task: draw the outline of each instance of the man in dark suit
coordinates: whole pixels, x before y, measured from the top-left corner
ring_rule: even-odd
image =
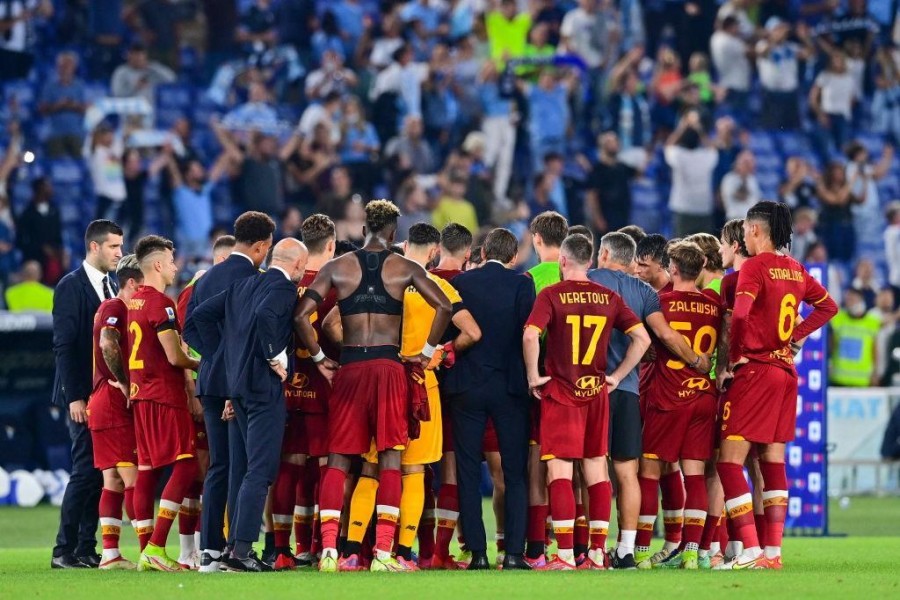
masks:
[[[482,246],[483,267],[458,275],[453,281],[465,305],[482,329],[482,341],[458,358],[455,367],[446,373],[444,384],[452,419],[458,478],[460,517],[467,546],[473,552],[469,569],[487,569],[486,541],[481,509],[482,503],[479,487],[481,476],[482,444],[487,418],[491,417],[497,433],[506,490],[505,503],[505,533],[506,555],[503,565],[504,569],[530,568],[524,559],[527,501],[527,468],[530,403],[522,353],[522,331],[536,297],[532,280],[509,269],[516,259],[518,243],[514,235],[506,229],[493,229]]]
[[[236,498],[229,488],[230,464],[229,424],[223,420],[227,400],[230,396],[223,348],[214,345],[215,350],[202,354],[195,392],[203,406],[210,460],[204,484],[201,536],[201,572],[218,572],[220,555],[226,546],[223,531],[226,506],[233,511]],[[271,246],[275,223],[268,215],[252,210],[239,216],[234,225],[235,248],[226,260],[214,266],[198,281],[188,306],[183,335],[188,344],[197,350],[200,342],[192,316],[193,310],[202,303],[229,288],[234,282],[256,275]],[[242,472],[231,478],[239,481]]]
[[[114,273],[122,254],[123,230],[110,220],[97,220],[90,223],[85,233],[86,257],[80,268],[63,277],[56,288],[53,301],[54,349],[56,368],[52,403],[68,412],[67,423],[72,441],[72,471],[61,508],[60,523],[51,563],[51,568],[98,568],[100,558],[96,551],[96,530],[98,522],[98,504],[103,481],[101,472],[94,467],[92,441],[87,425],[86,406],[92,387],[92,332],[94,316],[102,301],[118,294],[117,282],[108,273]]]
[[[239,436],[234,442],[241,444],[247,457],[246,474],[241,482],[229,535],[233,544],[232,554],[224,561],[230,571],[259,571],[272,569],[255,558],[251,546],[257,539],[269,485],[274,481],[278,467],[286,416],[282,383],[286,377],[292,337],[292,320],[297,297],[296,284],[302,277],[309,256],[306,247],[295,238],[288,238],[275,245],[267,273],[236,282],[226,291],[200,304],[191,315],[201,340],[197,349],[204,355],[222,348]]]

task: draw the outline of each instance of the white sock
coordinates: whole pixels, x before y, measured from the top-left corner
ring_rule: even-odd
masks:
[[[711,556],[711,551],[709,550],[705,550],[702,549],[698,550],[698,557],[701,558],[706,558],[707,556]]]
[[[721,553],[721,546],[720,542],[711,542],[709,550],[709,554],[714,556],[715,555]]]
[[[758,546],[744,548],[741,554],[742,556],[750,558],[757,558],[763,555],[763,550]]]
[[[377,560],[384,561],[388,560],[392,558],[392,553],[388,551],[382,550],[376,550],[375,557]]]
[[[336,559],[338,558],[338,554],[336,549],[332,548],[324,548],[321,553],[321,558],[324,559],[329,557]]]
[[[670,553],[672,552],[678,548],[680,544],[680,542],[673,542],[667,541],[664,543],[663,550],[666,552]]]
[[[574,549],[559,549],[557,553],[558,557],[564,561],[568,563],[575,563],[574,553]]]
[[[109,549],[102,549],[101,562],[106,562],[113,559],[117,558],[121,556],[119,548],[111,548]]]
[[[781,546],[766,546],[764,551],[766,558],[776,558],[781,556]]]
[[[598,548],[599,549],[592,549],[588,551],[588,557],[593,561],[598,564],[604,564],[604,555],[603,550]]]
[[[201,534],[198,530],[194,535],[194,547],[198,549],[202,547],[201,544]]]
[[[191,534],[179,534],[180,542],[180,552],[179,561],[183,560],[187,561],[196,549],[194,538],[194,533]]]
[[[743,548],[743,543],[739,541],[729,541],[725,551],[725,555],[730,557],[734,557],[738,556],[742,554]]]
[[[620,539],[617,548],[617,556],[623,559],[626,555],[634,553],[636,536],[636,530],[621,530]]]

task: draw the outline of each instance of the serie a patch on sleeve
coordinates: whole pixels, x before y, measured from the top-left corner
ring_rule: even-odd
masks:
[[[175,321],[176,317],[176,315],[174,309],[170,307],[165,307],[165,310],[169,320],[171,321]]]
[[[117,324],[118,320],[118,318],[113,316],[109,317],[108,316],[107,322],[106,320],[107,325],[113,326]]]

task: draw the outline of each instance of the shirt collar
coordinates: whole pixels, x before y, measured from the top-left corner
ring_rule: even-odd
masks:
[[[253,260],[247,255],[238,251],[232,251],[232,255],[239,256],[244,258],[251,262],[251,264],[253,264]]]
[[[273,266],[269,269],[281,271],[280,272],[289,280],[287,281],[291,281],[291,277],[290,276],[286,270],[278,266]]]
[[[498,264],[499,265],[504,268],[507,268],[507,265],[496,259],[490,259],[485,262],[485,264],[494,263]]]
[[[103,279],[108,275],[93,266],[86,260],[82,263],[90,282],[101,286]]]

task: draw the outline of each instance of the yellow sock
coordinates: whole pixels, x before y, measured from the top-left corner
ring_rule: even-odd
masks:
[[[424,509],[424,472],[417,472],[402,475],[402,491],[400,503],[399,540],[399,546],[412,547]]]
[[[374,478],[362,476],[358,481],[353,493],[350,505],[348,532],[348,541],[355,542],[362,542],[371,520],[376,504],[376,498],[379,482]]]

